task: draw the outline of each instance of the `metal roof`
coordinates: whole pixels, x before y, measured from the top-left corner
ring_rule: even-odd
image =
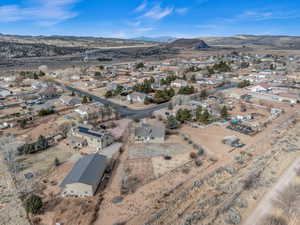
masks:
[[[82,183],[90,185],[92,185],[94,189],[96,189],[104,173],[108,163],[107,157],[96,153],[92,154],[91,154],[84,156],[78,160],[72,169],[60,185],[60,187],[64,188],[67,184],[78,183]]]

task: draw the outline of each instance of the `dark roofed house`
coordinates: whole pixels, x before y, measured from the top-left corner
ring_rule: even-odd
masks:
[[[78,160],[72,169],[60,185],[62,192],[63,196],[71,196],[86,197],[94,195],[102,179],[104,173],[106,169],[108,162],[107,157],[96,153],[95,154],[91,154],[84,156]]]

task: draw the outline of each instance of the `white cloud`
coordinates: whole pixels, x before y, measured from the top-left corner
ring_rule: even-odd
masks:
[[[143,15],[144,17],[156,20],[158,20],[162,19],[167,16],[171,14],[174,10],[174,8],[172,7],[168,7],[162,8],[159,4],[157,5],[156,5],[148,11]]]
[[[146,0],[143,2],[136,8],[135,9],[134,11],[136,12],[140,12],[144,10],[147,6],[147,4],[148,4]]]
[[[186,8],[178,8],[175,10],[177,14],[181,15],[185,15],[188,11],[190,9]]]
[[[20,5],[10,5],[0,6],[0,22],[5,22],[28,21],[32,21],[42,26],[50,26],[59,23],[63,21],[77,16],[78,14],[72,11],[72,8],[76,2],[80,1],[78,0],[27,0],[26,2],[28,6],[24,7]]]

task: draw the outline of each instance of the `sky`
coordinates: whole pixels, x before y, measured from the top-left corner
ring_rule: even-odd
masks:
[[[162,36],[184,37],[188,38],[210,36],[231,36],[241,34],[272,35],[291,35],[300,36],[300,0],[186,0],[0,0],[0,33],[9,34],[32,35],[68,35],[125,38],[130,38],[142,36],[147,36],[151,37]]]

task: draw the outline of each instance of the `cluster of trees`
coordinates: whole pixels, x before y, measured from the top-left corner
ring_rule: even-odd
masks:
[[[172,81],[176,80],[177,79],[179,78],[175,75],[168,75],[167,77],[160,80],[160,84],[163,85],[170,85]]]
[[[169,89],[159,90],[155,92],[154,98],[153,101],[154,103],[158,104],[170,101],[171,99],[175,94],[175,90],[172,88]]]
[[[205,124],[209,124],[211,121],[211,116],[207,109],[203,110],[204,109],[200,106],[198,106],[196,110],[196,119],[197,121]]]
[[[36,80],[40,78],[41,77],[45,76],[46,75],[43,71],[35,72],[25,71],[21,71],[20,74],[23,78],[27,77],[29,78],[36,79]]]
[[[250,81],[249,80],[245,80],[243,81],[238,84],[238,88],[244,88],[251,85]]]
[[[193,94],[197,91],[196,90],[193,86],[184,86],[186,87],[181,87],[178,92],[178,94],[187,95]]]
[[[187,121],[191,121],[192,119],[192,115],[190,111],[191,110],[185,109],[179,109],[176,114],[176,119],[181,122]]]
[[[225,62],[224,61],[220,61],[219,63],[213,64],[215,65],[211,68],[215,71],[220,72],[229,72],[231,71],[231,67]]]
[[[39,116],[45,116],[50,115],[55,113],[55,110],[53,109],[41,109],[38,113]]]
[[[134,91],[143,93],[148,94],[154,91],[152,87],[152,85],[155,81],[153,77],[149,78],[151,79],[145,79],[142,83],[138,84],[136,84],[133,88]]]
[[[195,66],[191,66],[185,70],[186,73],[191,72],[196,72],[201,71],[201,68]]]
[[[90,102],[92,102],[92,100],[93,100],[91,96],[86,97],[88,96],[83,96],[82,100],[82,104],[86,104]]]
[[[140,69],[145,67],[144,63],[143,62],[139,62],[141,63],[137,63],[135,66],[135,69]]]
[[[49,141],[46,137],[42,136],[39,136],[38,140],[36,142],[32,143],[27,143],[21,146],[17,149],[18,154],[20,155],[31,154],[41,151],[45,150],[50,146]]]
[[[105,94],[105,98],[109,98],[120,95],[123,91],[123,86],[119,85],[118,85],[116,90],[112,91],[114,90],[108,90]]]

